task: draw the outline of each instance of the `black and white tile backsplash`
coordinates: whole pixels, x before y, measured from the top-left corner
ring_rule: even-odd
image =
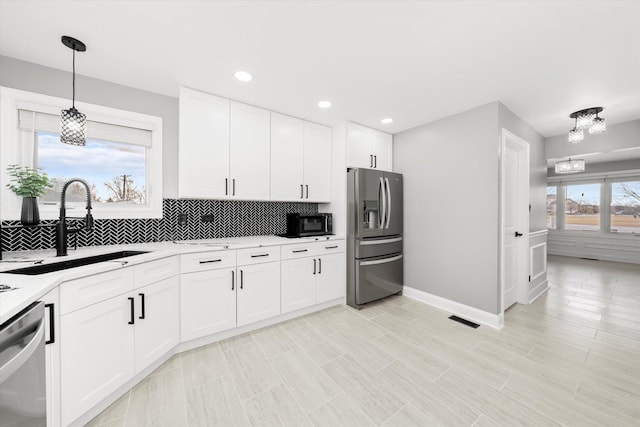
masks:
[[[72,247],[76,237],[78,246],[94,246],[176,240],[184,240],[277,234],[286,232],[286,214],[291,212],[312,213],[318,212],[318,205],[313,203],[240,201],[163,199],[163,219],[96,219],[93,231],[70,235],[68,246]],[[2,228],[2,251],[33,250],[55,248],[55,220],[42,221],[43,227],[21,228]],[[182,213],[187,215],[187,225],[178,225],[178,215]],[[19,225],[19,221],[2,221],[2,227]],[[213,222],[201,222],[202,215],[213,215]],[[73,223],[69,220],[69,226],[73,228]]]

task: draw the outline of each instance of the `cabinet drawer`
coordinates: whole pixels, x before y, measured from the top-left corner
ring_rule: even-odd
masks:
[[[324,242],[320,243],[317,243],[318,247],[317,254],[322,255],[332,253],[336,253],[345,252],[345,240],[332,240]]]
[[[292,259],[315,256],[318,254],[320,247],[317,242],[307,242],[303,243],[300,243],[288,245],[283,245],[281,248],[281,256],[283,260]]]
[[[232,250],[233,251],[216,251],[187,254],[181,255],[181,261],[180,268],[182,273],[196,272],[217,269],[232,267],[235,267],[236,263],[236,251]]]
[[[134,271],[135,285],[136,289],[176,275],[179,273],[179,262],[176,256],[169,257],[149,262],[134,266]]]
[[[242,249],[237,251],[237,266],[263,263],[276,261],[280,261],[280,246],[274,246],[270,247],[263,247]]]
[[[63,315],[78,309],[84,307],[97,303],[115,296],[134,290],[134,269],[129,267],[65,282],[61,285],[60,304],[60,314]]]

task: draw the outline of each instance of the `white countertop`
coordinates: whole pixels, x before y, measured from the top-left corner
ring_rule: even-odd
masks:
[[[274,246],[316,241],[337,240],[344,239],[344,236],[322,236],[291,239],[272,235],[266,236],[252,236],[228,238],[178,241],[87,247],[69,250],[69,255],[65,257],[56,257],[54,248],[49,250],[4,252],[0,264],[0,284],[7,285],[17,289],[6,292],[0,292],[0,325],[33,302],[37,300],[64,281],[92,275],[184,253],[205,252],[228,249],[230,250],[266,246]],[[2,273],[8,270],[32,266],[38,264],[47,264],[119,251],[130,250],[148,251],[148,253],[117,260],[109,261],[38,275],[23,275]],[[121,262],[127,260],[126,265]]]

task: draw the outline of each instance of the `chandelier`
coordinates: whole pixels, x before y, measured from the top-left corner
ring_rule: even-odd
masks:
[[[586,171],[585,170],[585,159],[573,159],[569,158],[568,160],[563,160],[555,163],[555,174],[572,174]]]
[[[603,111],[603,107],[592,107],[571,113],[569,117],[575,119],[574,128],[569,131],[568,138],[568,142],[575,143],[582,141],[584,138],[584,130],[587,128],[590,134],[598,134],[606,131],[606,126],[605,119],[598,116],[598,114]]]

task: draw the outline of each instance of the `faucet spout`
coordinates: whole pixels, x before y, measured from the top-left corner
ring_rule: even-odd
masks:
[[[56,256],[67,256],[67,250],[68,234],[71,232],[76,232],[81,231],[78,229],[68,230],[66,222],[66,192],[70,185],[75,182],[82,184],[85,188],[86,192],[86,207],[87,213],[85,217],[85,230],[89,231],[93,229],[93,218],[91,214],[92,207],[91,204],[91,193],[89,185],[86,181],[80,178],[72,178],[65,183],[61,191],[60,210],[60,215],[58,223],[56,225]]]

